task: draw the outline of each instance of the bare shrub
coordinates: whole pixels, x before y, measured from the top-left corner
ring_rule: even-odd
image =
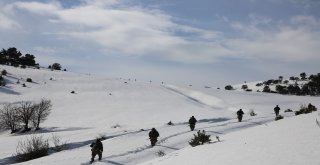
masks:
[[[68,149],[67,141],[62,141],[60,137],[55,134],[52,134],[51,140],[52,140],[53,145],[52,149],[57,152],[58,152]]]
[[[275,121],[283,119],[284,117],[280,115],[279,114],[276,118],[275,116]]]
[[[257,115],[253,109],[250,109],[249,113],[251,117],[252,116],[256,116]]]
[[[32,136],[29,138],[27,138],[24,140],[19,141],[16,150],[16,155],[15,155],[18,162],[21,162],[30,160],[34,159],[48,155],[49,148],[49,144],[48,139],[43,138],[43,136]]]
[[[308,106],[304,105],[300,105],[300,110],[299,111],[295,111],[295,115],[305,114],[310,113],[314,111],[317,111],[317,108],[313,105],[310,103],[309,102]]]
[[[38,130],[40,129],[40,123],[46,120],[50,113],[51,113],[51,109],[52,105],[50,100],[42,99],[39,104],[34,104],[34,107],[32,119],[33,126]]]
[[[158,157],[162,157],[166,155],[164,151],[162,150],[157,151],[156,153]]]
[[[17,131],[18,123],[17,108],[15,107],[11,104],[5,104],[1,110],[0,108],[0,128],[5,129],[10,129],[11,131],[11,133],[13,133]]]
[[[27,78],[26,81],[29,82],[33,82],[31,78]]]
[[[24,124],[24,128],[23,132],[30,131],[29,124],[29,122],[33,116],[35,106],[34,108],[34,106],[31,101],[27,101],[25,102],[20,102],[20,106],[17,109],[17,115],[20,122]]]

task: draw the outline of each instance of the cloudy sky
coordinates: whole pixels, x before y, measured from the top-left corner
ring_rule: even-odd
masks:
[[[302,72],[313,74],[320,72],[320,0],[157,0],[0,0],[0,44],[1,48],[17,47],[23,54],[29,53],[34,54],[41,65],[46,66],[58,61],[63,67],[75,72],[105,75],[111,77],[134,78],[143,81],[165,82],[180,84],[192,84],[200,86],[221,86],[249,81],[262,80],[284,76],[298,75]]]

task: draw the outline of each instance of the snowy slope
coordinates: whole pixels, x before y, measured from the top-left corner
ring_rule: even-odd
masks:
[[[288,108],[297,110],[301,104],[311,103],[319,107],[320,105],[317,97],[286,96],[262,93],[252,93],[236,91],[228,91],[205,88],[183,87],[120,79],[114,79],[74,73],[41,69],[22,69],[5,66],[0,66],[0,70],[7,69],[8,75],[4,77],[8,82],[6,87],[0,87],[0,104],[31,100],[38,101],[42,98],[51,99],[53,108],[50,118],[41,125],[43,129],[37,133],[49,138],[54,134],[60,137],[64,141],[68,142],[69,150],[67,150],[21,164],[77,164],[88,163],[90,156],[90,149],[89,145],[95,138],[101,134],[109,138],[103,141],[105,149],[102,161],[94,164],[137,164],[152,160],[158,157],[156,153],[161,150],[168,154],[172,152],[176,153],[185,148],[190,148],[188,142],[195,132],[190,132],[186,121],[193,115],[199,120],[196,129],[204,129],[212,136],[218,135],[223,138],[232,132],[241,131],[247,128],[264,124],[274,120],[273,107],[278,103],[283,110]],[[18,141],[28,136],[24,134],[18,135],[10,135],[8,131],[0,132],[0,164],[14,163],[10,159],[15,152]],[[148,132],[154,126],[160,133],[159,143],[151,149],[147,136]],[[241,107],[246,113],[252,108],[259,116],[252,117],[246,114],[242,123],[237,123],[235,112]],[[34,83],[25,82],[26,78],[32,78]],[[165,125],[170,121],[174,122],[173,126]],[[292,113],[282,114],[287,117],[292,116]],[[25,83],[28,87],[22,87],[21,83]],[[20,84],[15,84],[19,78]],[[73,90],[77,94],[70,94]]]
[[[140,164],[147,165],[166,165],[179,164],[190,165],[199,164],[240,165],[269,165],[273,164],[282,165],[320,165],[320,159],[319,155],[320,145],[320,128],[316,125],[315,120],[317,113],[312,113],[314,114],[303,115],[267,124],[229,134],[223,137],[220,142],[215,141],[211,144],[195,147],[188,147],[180,151],[171,153],[165,157],[145,163]]]

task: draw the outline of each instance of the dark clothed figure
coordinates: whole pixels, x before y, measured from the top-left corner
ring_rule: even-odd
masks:
[[[91,143],[90,147],[91,147],[92,154],[91,163],[93,163],[95,156],[98,155],[100,161],[102,159],[103,145],[100,139],[97,139],[95,142]]]
[[[158,136],[159,138],[159,132],[154,128],[153,127],[149,133],[149,137],[151,144],[151,146],[155,146],[155,145],[157,141]]]
[[[197,121],[195,117],[193,115],[189,120],[189,124],[191,131],[193,131],[195,127],[195,125]]]
[[[243,121],[242,120],[242,119],[244,112],[243,113],[242,109],[241,109],[237,111],[237,117],[239,122]]]
[[[274,109],[274,111],[276,115],[276,117],[278,117],[280,109],[281,108],[277,105]]]

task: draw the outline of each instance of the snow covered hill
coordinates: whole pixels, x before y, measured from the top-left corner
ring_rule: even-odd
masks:
[[[319,165],[320,163],[319,153],[320,145],[320,129],[315,123],[316,113],[306,115],[302,115],[284,120],[260,125],[256,127],[228,134],[224,136],[221,142],[215,141],[211,144],[195,147],[187,147],[184,149],[177,152],[173,152],[164,157],[145,163],[141,163],[144,165],[161,165],[184,164],[182,165],[207,164],[232,165],[236,164],[239,165],[291,165]]]
[[[88,164],[91,154],[89,144],[97,137],[102,135],[108,138],[103,141],[104,148],[103,159],[95,164],[134,164],[145,163],[149,161],[153,164],[163,163],[168,164],[188,164],[189,162],[171,158],[176,157],[193,157],[197,151],[200,156],[200,152],[218,152],[215,147],[226,148],[220,152],[233,151],[234,136],[241,135],[243,140],[238,143],[243,144],[248,133],[243,133],[247,128],[256,126],[259,131],[249,138],[251,131],[248,135],[251,148],[246,154],[256,153],[258,149],[265,150],[264,153],[268,153],[269,148],[259,148],[264,146],[258,144],[256,150],[252,149],[257,142],[255,140],[264,137],[272,127],[281,137],[273,136],[275,138],[287,138],[279,127],[287,127],[294,140],[296,131],[291,131],[298,126],[289,123],[306,124],[307,117],[315,125],[315,114],[304,117],[292,117],[293,113],[282,113],[286,109],[298,110],[301,104],[311,103],[320,108],[319,97],[285,96],[276,94],[252,93],[237,91],[229,91],[207,88],[185,87],[166,84],[165,85],[154,83],[120,79],[116,79],[59,71],[52,71],[44,69],[23,69],[0,65],[0,70],[7,69],[8,75],[4,77],[8,84],[4,87],[0,87],[0,105],[21,101],[38,101],[42,98],[51,99],[53,106],[52,112],[48,119],[41,125],[42,129],[36,132],[32,131],[27,134],[12,134],[8,131],[1,131],[0,136],[0,164],[13,164],[12,157],[15,153],[18,141],[24,139],[32,134],[40,135],[50,138],[54,134],[68,143],[69,149],[61,152],[51,154],[48,156],[22,163],[20,164]],[[188,142],[198,130],[206,130],[212,137],[221,136],[222,142],[211,144],[207,146],[191,148]],[[160,132],[159,143],[151,149],[147,133],[153,126]],[[286,119],[271,124],[267,124],[274,120],[273,107],[278,104],[281,108],[281,113]],[[198,120],[195,131],[191,132],[188,127],[187,121],[193,114]],[[201,158],[210,162],[196,164],[211,164],[226,158],[225,154],[213,154],[214,160]],[[244,121],[240,123],[236,120],[235,112],[241,108],[245,111]],[[304,159],[319,163],[320,158],[305,155]],[[167,156],[157,160],[159,151],[163,151]],[[314,144],[315,154],[319,154],[320,149],[319,144]],[[246,114],[253,109],[258,115],[253,117]],[[290,164],[291,160],[288,157],[288,161],[282,160],[280,164]],[[34,81],[30,83],[26,82],[27,77]],[[269,129],[263,129],[267,125],[273,125]],[[287,149],[279,148],[279,154]],[[175,125],[166,125],[171,120]],[[313,132],[317,130],[310,126],[310,131]],[[235,146],[234,150],[241,149],[241,146]],[[296,152],[292,150],[293,155],[303,151]],[[231,155],[226,161],[232,161]],[[234,160],[242,159],[239,155]],[[21,87],[24,82],[27,87]],[[271,155],[276,155],[271,152],[273,148],[270,148]],[[308,145],[300,150],[307,149]],[[281,124],[287,122],[288,119],[289,124]],[[303,129],[309,130],[309,126]],[[314,137],[319,136],[315,132]],[[70,93],[75,90],[75,94]],[[166,163],[166,159],[171,160]],[[15,83],[19,80],[19,84]]]

